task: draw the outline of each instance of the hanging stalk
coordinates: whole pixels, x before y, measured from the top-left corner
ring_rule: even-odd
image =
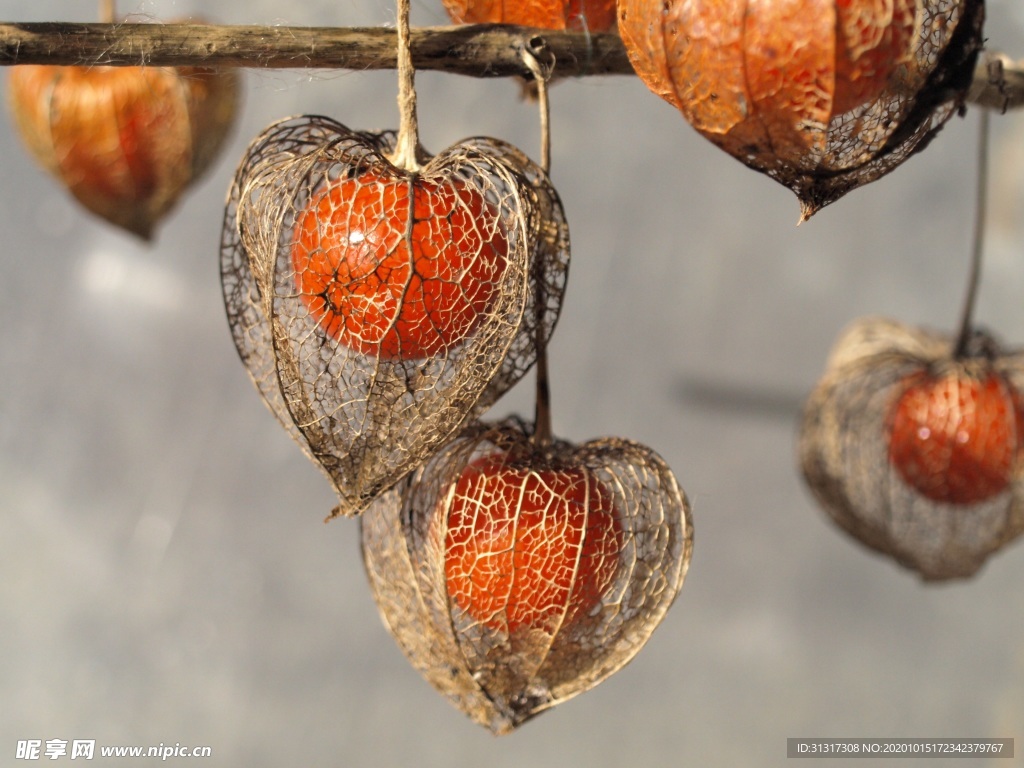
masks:
[[[409,173],[406,181],[408,206],[404,239],[410,260],[414,259],[413,235],[415,224],[415,206],[417,173],[421,169],[416,157],[419,143],[418,132],[417,99],[415,88],[415,70],[412,60],[410,37],[410,22],[411,0],[397,0],[397,52],[396,65],[398,80],[399,131],[394,152],[388,159],[397,167]],[[409,280],[415,272],[414,267],[409,274]]]
[[[534,259],[532,273],[535,295],[535,321],[536,379],[534,445],[540,448],[550,445],[552,440],[551,407],[548,364],[544,326],[544,319],[547,300],[543,259]],[[546,174],[550,173],[551,160],[550,147],[550,111],[547,86],[552,72],[552,65],[542,65],[538,57],[541,53],[551,55],[542,38],[533,38],[523,50],[524,61],[533,75],[536,84],[540,118],[541,148],[541,166]]]
[[[959,333],[953,354],[955,358],[965,357],[968,353],[973,330],[973,319],[981,275],[987,205],[990,119],[989,110],[983,108],[980,112],[975,208],[975,218],[970,266],[967,287],[960,322]]]
[[[420,166],[417,161],[418,131],[417,102],[415,88],[415,69],[413,65],[410,40],[410,0],[398,0],[397,21],[397,69],[399,85],[398,102],[400,117],[399,131],[396,148],[391,160],[396,166],[412,173],[418,171]]]
[[[99,18],[102,23],[112,24],[116,22],[116,0],[100,0],[99,5]]]

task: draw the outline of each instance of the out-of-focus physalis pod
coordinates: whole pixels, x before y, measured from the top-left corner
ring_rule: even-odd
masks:
[[[800,439],[800,460],[806,481],[823,507],[838,525],[870,548],[883,552],[930,581],[972,576],[990,555],[1024,533],[1024,495],[1022,449],[1024,442],[1024,406],[1020,394],[1024,379],[1024,355],[1004,353],[990,336],[976,331],[962,356],[953,356],[955,340],[945,335],[874,318],[858,321],[843,334],[833,350],[824,375],[806,403]]]
[[[925,145],[963,102],[982,42],[983,0],[620,0],[619,30],[636,71],[652,91],[674,105],[701,134],[739,160],[792,189],[800,199],[804,219],[851,190],[888,173]]]
[[[366,512],[361,521],[364,560],[374,596],[385,623],[412,664],[461,711],[497,734],[507,733],[535,715],[596,685],[630,661],[660,623],[683,583],[692,548],[693,530],[688,502],[666,463],[650,449],[625,439],[599,439],[576,446],[559,440],[540,446],[533,441],[530,426],[513,419],[495,425],[475,424]]]
[[[559,0],[555,2],[534,2],[530,0],[442,0],[444,7],[455,24],[507,24],[555,30],[585,31],[592,33],[614,32],[616,27],[616,0]]]
[[[158,221],[172,209],[187,188],[211,165],[234,123],[240,92],[240,78],[233,69],[138,67],[21,65],[12,67],[9,80],[9,105],[22,138],[36,160],[61,181],[84,207],[108,221],[148,241]]]
[[[550,339],[560,308],[569,261],[568,230],[561,204],[546,174],[518,149],[490,137],[464,140],[431,158],[424,155],[416,172],[392,164],[396,138],[392,132],[355,132],[327,118],[306,116],[275,123],[253,142],[238,169],[229,197],[222,238],[222,282],[229,321],[241,358],[272,412],[329,477],[340,498],[334,514],[355,515],[454,436],[470,416],[486,409],[535,363],[537,341]]]

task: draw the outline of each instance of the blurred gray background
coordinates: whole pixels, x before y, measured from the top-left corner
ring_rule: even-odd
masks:
[[[240,123],[221,159],[163,224],[151,248],[85,214],[27,157],[7,119],[0,126],[0,705],[0,765],[12,764],[18,739],[96,739],[98,744],[209,744],[215,766],[775,766],[785,764],[787,736],[1014,737],[1024,756],[1024,546],[1011,546],[970,582],[930,587],[839,533],[813,505],[794,468],[797,411],[842,326],[872,312],[951,330],[959,313],[972,225],[977,114],[953,120],[925,154],[797,227],[798,205],[790,193],[717,151],[633,77],[592,78],[561,83],[553,91],[553,174],[571,223],[574,258],[568,296],[551,351],[556,432],[572,440],[619,434],[651,445],[671,464],[694,504],[696,546],[688,579],[670,615],[631,665],[595,689],[498,740],[450,707],[409,666],[379,621],[362,572],[354,521],[321,522],[334,503],[329,486],[264,408],[235,353],[223,312],[217,258],[223,202],[233,169],[249,140],[273,120],[297,113],[323,113],[363,130],[398,126],[394,72],[250,71]],[[1015,346],[1024,341],[1024,114],[995,118],[989,241],[978,318]],[[537,110],[519,99],[517,83],[426,73],[419,76],[421,140],[433,152],[469,135],[497,135],[538,156]],[[120,0],[119,11],[168,19],[198,13],[224,24],[351,25],[392,23],[394,7],[384,0]],[[93,2],[0,1],[0,17],[8,21],[96,20]],[[990,0],[989,44],[1024,57],[1024,8],[1019,0]],[[414,25],[445,24],[439,1],[416,0]],[[532,410],[529,384],[497,404],[494,415]]]

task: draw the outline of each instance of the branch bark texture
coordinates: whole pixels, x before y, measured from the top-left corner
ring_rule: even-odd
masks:
[[[0,21],[0,65],[33,64],[115,66],[186,66],[373,70],[397,68],[397,35],[394,29],[379,27],[336,28],[181,24],[86,24],[55,22],[24,23]],[[413,63],[417,70],[434,70],[475,77],[532,77],[521,52],[540,36],[554,56],[553,78],[634,73],[620,38],[614,34],[586,34],[501,25],[470,25],[420,28],[411,31]],[[1024,64],[997,53],[987,53],[982,57],[969,98],[972,103],[998,110],[1024,106]]]
[[[33,64],[132,66],[142,65],[277,68],[323,68],[361,70],[395,69],[397,64],[397,31],[384,27],[344,28],[225,26],[182,24],[123,24],[17,23],[1,22],[0,27],[0,65]],[[616,34],[587,35],[500,25],[473,25],[413,29],[411,35],[413,62],[417,70],[437,70],[475,77],[532,76],[523,59],[522,48],[540,34],[555,57],[558,76],[633,74],[621,41]]]

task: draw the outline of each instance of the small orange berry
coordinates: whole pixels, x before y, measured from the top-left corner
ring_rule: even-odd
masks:
[[[894,405],[891,417],[889,459],[904,481],[928,499],[939,502],[967,505],[984,501],[1004,491],[1012,481],[1020,456],[1022,415],[1018,400],[1010,384],[995,372],[979,378],[952,371],[941,375],[925,373],[912,375],[904,381],[904,388]]]
[[[467,339],[490,308],[508,261],[509,245],[505,227],[495,207],[476,189],[460,181],[435,181],[384,176],[373,171],[334,182],[315,195],[300,214],[295,228],[292,260],[297,288],[308,311],[328,335],[352,350],[387,359],[420,359],[435,356]],[[414,189],[412,213],[409,204],[410,185]],[[407,239],[410,212],[413,218],[410,235]]]
[[[449,511],[445,541],[445,570],[449,597],[475,620],[490,628],[515,633],[524,628],[546,628],[556,620],[566,625],[597,606],[617,574],[623,535],[613,497],[595,475],[583,467],[536,470],[503,454],[495,454],[476,461],[466,468],[457,481]]]

